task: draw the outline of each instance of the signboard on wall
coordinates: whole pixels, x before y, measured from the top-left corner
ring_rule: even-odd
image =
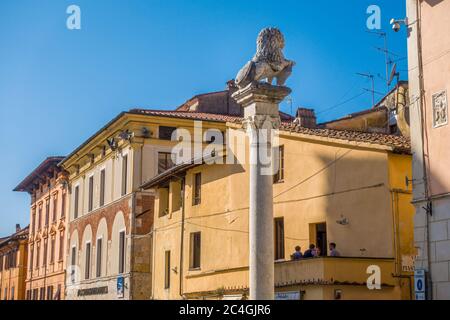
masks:
[[[298,291],[289,291],[285,292],[276,292],[275,295],[275,300],[300,300],[301,296],[300,292]]]
[[[124,298],[124,277],[118,277],[117,280],[117,297],[120,298]]]
[[[421,269],[417,269],[414,273],[415,293],[415,300],[426,300],[425,289],[425,270]]]

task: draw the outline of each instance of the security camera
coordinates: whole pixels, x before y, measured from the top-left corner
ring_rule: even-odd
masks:
[[[401,28],[401,26],[398,22],[394,22],[392,25],[392,28],[394,32],[399,32]]]
[[[399,20],[393,19],[390,20],[390,24],[392,25],[392,28],[394,32],[399,32],[401,28],[401,24],[408,25],[408,20],[407,18]]]

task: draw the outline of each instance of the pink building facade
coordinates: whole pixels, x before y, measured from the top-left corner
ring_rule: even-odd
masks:
[[[407,0],[408,32],[408,49],[410,97],[411,132],[413,160],[413,178],[409,177],[413,185],[413,202],[416,208],[415,225],[415,244],[417,249],[416,270],[425,270],[427,277],[426,299],[450,299],[450,125],[448,117],[448,100],[450,89],[450,0]]]

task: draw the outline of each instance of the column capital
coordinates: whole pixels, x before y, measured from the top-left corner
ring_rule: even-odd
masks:
[[[277,129],[281,126],[281,121],[279,116],[269,115],[251,115],[246,117],[243,121],[243,128],[247,130],[251,129],[252,130],[266,129],[270,130],[273,129]]]
[[[267,83],[256,82],[252,82],[247,86],[235,92],[232,96],[236,101],[240,105],[244,108],[256,103],[273,104],[277,106],[287,96],[291,93],[291,89],[285,86],[278,86]]]

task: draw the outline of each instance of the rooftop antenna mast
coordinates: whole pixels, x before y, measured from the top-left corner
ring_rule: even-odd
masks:
[[[356,73],[357,75],[368,78],[370,79],[372,84],[372,88],[371,90],[365,89],[366,91],[370,91],[372,94],[372,109],[375,105],[375,96],[374,79],[374,75],[369,73]]]
[[[384,39],[384,48],[380,48],[376,47],[376,49],[384,53],[385,55],[385,69],[386,75],[385,75],[387,90],[387,92],[389,92],[390,86],[389,81],[388,83],[390,66],[392,62],[389,56],[390,52],[388,50],[387,39],[387,35],[385,32],[381,31],[366,31],[369,33],[378,35]]]

